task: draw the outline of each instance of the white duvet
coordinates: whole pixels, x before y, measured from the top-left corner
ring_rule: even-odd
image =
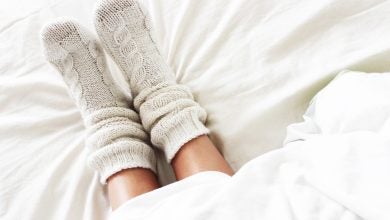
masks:
[[[212,138],[233,168],[237,170],[248,161],[262,154],[281,147],[286,134],[286,126],[300,120],[311,98],[341,70],[347,68],[370,72],[390,71],[388,59],[390,54],[389,1],[381,0],[358,1],[348,0],[295,1],[291,0],[269,1],[248,0],[242,1],[210,0],[143,0],[143,5],[150,13],[162,51],[167,61],[174,70],[179,82],[190,86],[200,104],[209,112],[208,125],[212,131]],[[107,218],[109,209],[105,188],[99,185],[97,177],[85,165],[86,150],[84,146],[85,130],[76,107],[69,97],[61,77],[43,60],[39,40],[39,31],[43,24],[60,16],[70,16],[92,30],[92,8],[95,0],[18,0],[2,0],[0,6],[0,219],[10,220],[21,219],[69,219],[98,220]],[[162,183],[170,182],[172,178],[161,164],[159,168]],[[281,154],[288,150],[283,149],[265,155]],[[374,198],[367,198],[367,203],[375,202]],[[354,208],[348,208],[351,213],[358,213]],[[297,137],[303,133],[297,128]],[[244,202],[238,201],[235,203],[245,206]],[[116,72],[120,83],[125,86]]]
[[[304,122],[289,126],[289,130],[284,147],[261,156],[247,163],[232,177],[216,172],[201,173],[129,201],[113,213],[112,220],[140,219],[267,219],[290,220],[294,219],[307,220],[319,219],[334,220],[390,220],[390,199],[390,74],[369,74],[345,72],[318,94],[311,104],[305,116]]]

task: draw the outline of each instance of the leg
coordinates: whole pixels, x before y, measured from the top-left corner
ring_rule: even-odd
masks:
[[[204,125],[207,115],[205,110],[196,103],[190,90],[186,87],[176,83],[173,72],[162,57],[152,37],[150,22],[147,15],[143,12],[135,0],[106,0],[99,5],[95,13],[95,26],[102,43],[121,69],[130,86],[134,100],[134,107],[139,112],[144,128],[150,133],[151,141],[156,147],[164,151],[167,161],[172,164],[179,180],[200,171],[214,170],[232,174],[232,170],[211,142],[206,135],[209,131]]]
[[[217,171],[225,173],[228,175],[233,175],[233,171],[211,141],[205,134],[192,140],[184,145],[178,152],[172,161],[172,164],[177,180],[180,180],[203,171]],[[118,207],[130,199],[158,188],[159,186],[157,179],[154,173],[147,169],[133,168],[135,169],[127,169],[115,174],[108,179],[108,190],[111,207],[114,209]]]
[[[88,132],[86,144],[90,151],[88,158],[88,165],[98,173],[102,184],[108,183],[111,204],[114,209],[128,199],[152,190],[158,187],[158,183],[154,174],[156,162],[154,152],[148,141],[149,137],[142,127],[138,114],[132,110],[128,100],[121,91],[117,90],[116,86],[106,65],[104,54],[100,46],[93,37],[83,27],[71,21],[62,20],[52,23],[44,28],[42,32],[42,37],[45,55],[48,61],[56,67],[62,75],[72,97],[80,109],[81,114]]]
[[[172,161],[172,164],[177,180],[180,180],[203,171],[217,171],[222,172],[228,175],[233,175],[233,171],[211,141],[205,134],[196,138],[183,145]],[[113,175],[108,180],[108,191],[110,203],[112,208],[115,209],[130,199],[158,188],[159,186],[156,176],[151,170],[138,168],[137,168],[123,170]]]
[[[225,173],[228,175],[233,175],[233,171],[219,152],[208,137],[209,136],[204,135],[196,138],[183,145],[178,152],[172,161],[172,165],[174,169],[176,177],[179,180],[190,176],[203,171],[217,171]]]
[[[108,193],[111,206],[113,210],[130,199],[143,194],[154,190],[160,187],[159,186],[156,176],[152,171],[148,169],[138,168],[134,168],[130,169],[123,170],[109,177],[107,185],[108,187]]]

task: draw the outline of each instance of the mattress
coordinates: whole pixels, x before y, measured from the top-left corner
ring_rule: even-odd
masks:
[[[162,53],[176,74],[177,81],[190,87],[198,101],[208,112],[207,126],[211,129],[211,137],[230,164],[236,170],[253,158],[282,146],[288,124],[302,120],[301,116],[307,107],[311,98],[333,78],[337,72],[346,68],[368,72],[378,72],[389,71],[390,39],[389,15],[390,2],[382,0],[359,1],[345,0],[298,1],[288,0],[272,1],[176,0],[142,0],[142,5],[150,14]],[[109,208],[105,188],[99,185],[97,176],[86,167],[85,160],[87,152],[84,145],[85,131],[80,114],[68,95],[65,85],[57,72],[45,62],[41,52],[39,31],[43,24],[58,17],[70,16],[93,31],[92,17],[94,1],[22,0],[2,0],[0,8],[0,219],[23,219],[107,219]],[[161,183],[172,182],[172,174],[162,161],[159,167]],[[114,73],[122,88],[127,89],[116,68]]]

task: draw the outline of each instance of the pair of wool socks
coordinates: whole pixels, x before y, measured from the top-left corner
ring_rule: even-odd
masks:
[[[72,97],[75,101],[80,110],[88,131],[86,143],[91,152],[88,158],[88,164],[99,173],[101,182],[105,183],[110,176],[123,169],[140,167],[150,169],[156,172],[156,159],[154,151],[148,140],[156,147],[164,151],[168,162],[172,160],[175,155],[184,144],[194,138],[209,132],[204,125],[206,118],[206,111],[195,102],[191,93],[187,87],[176,84],[173,73],[161,55],[152,36],[149,20],[136,1],[128,0],[104,0],[97,5],[95,13],[95,27],[105,50],[117,63],[129,84],[134,99],[130,100],[117,88],[107,66],[103,49],[90,33],[75,22],[67,20],[58,21],[48,25],[43,29],[42,34],[45,55],[48,61],[54,65],[62,75]]]

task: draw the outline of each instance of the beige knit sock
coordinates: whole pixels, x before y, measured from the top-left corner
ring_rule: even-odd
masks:
[[[153,150],[147,143],[148,137],[140,123],[139,117],[137,113],[129,109],[129,102],[121,91],[117,90],[106,64],[105,57],[101,47],[89,33],[79,25],[71,21],[63,20],[48,24],[42,31],[42,37],[45,55],[47,60],[57,68],[62,75],[72,97],[79,107],[86,126],[88,130],[88,134],[86,142],[91,152],[88,158],[88,164],[100,174],[102,184],[106,182],[107,178],[119,171],[125,169],[138,167],[147,168],[155,171],[156,163],[155,155]]]
[[[128,80],[134,97],[134,107],[139,111],[142,122],[146,130],[150,132],[151,136],[151,140],[154,145],[164,151],[168,162],[170,162],[180,148],[187,142],[194,138],[209,132],[204,125],[207,115],[204,109],[199,106],[194,100],[192,94],[187,87],[176,84],[173,73],[161,55],[152,36],[150,22],[148,18],[142,11],[136,1],[130,0],[103,0],[98,4],[95,14],[95,25],[99,36],[104,46],[123,71]]]

